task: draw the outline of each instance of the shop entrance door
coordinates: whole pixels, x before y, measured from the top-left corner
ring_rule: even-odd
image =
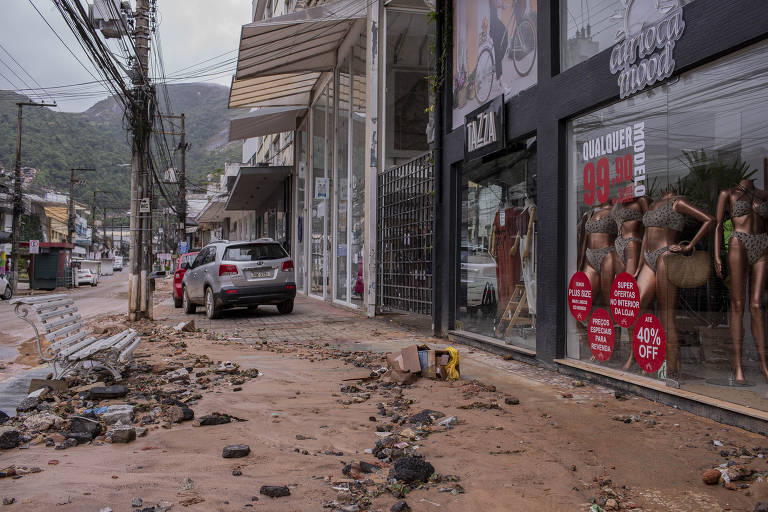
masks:
[[[312,109],[312,173],[310,202],[311,206],[310,219],[310,257],[309,294],[317,298],[327,299],[330,289],[330,229],[330,220],[332,213],[331,184],[332,162],[332,114],[332,89],[327,86]]]
[[[377,307],[383,311],[397,311],[425,315],[432,315],[432,260],[434,209],[434,165],[431,153],[426,153],[406,163],[387,169],[378,175],[377,211]]]

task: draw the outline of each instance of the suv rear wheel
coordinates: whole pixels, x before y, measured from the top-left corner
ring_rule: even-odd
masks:
[[[277,305],[277,308],[280,314],[288,314],[292,312],[293,310],[294,305],[294,301],[295,300],[291,299]]]
[[[194,314],[196,311],[196,307],[189,299],[186,287],[184,287],[182,291],[182,300],[184,312],[187,314]]]
[[[213,295],[212,289],[208,287],[205,292],[205,301],[206,315],[208,319],[217,319],[221,317],[221,308],[216,305],[215,299]]]

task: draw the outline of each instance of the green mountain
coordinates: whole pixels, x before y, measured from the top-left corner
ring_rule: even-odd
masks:
[[[113,97],[97,103],[84,112],[74,113],[59,112],[40,107],[24,107],[22,138],[22,166],[35,168],[39,171],[32,185],[34,191],[51,186],[63,192],[68,191],[70,167],[93,167],[97,171],[82,173],[87,183],[75,188],[75,200],[90,203],[93,190],[112,190],[113,200],[103,199],[100,203],[127,206],[130,186],[129,166],[123,165],[130,162],[130,141],[121,106]],[[227,109],[228,87],[204,83],[167,85],[168,95],[174,114],[185,113],[187,138],[190,145],[186,161],[188,181],[189,185],[200,184],[208,173],[223,167],[224,162],[241,160],[241,142],[227,143],[228,125],[233,112]],[[25,97],[6,91],[0,91],[0,165],[12,170],[14,164],[17,120],[17,101],[27,101]],[[173,120],[174,128],[166,124],[166,131],[178,131],[179,120]]]

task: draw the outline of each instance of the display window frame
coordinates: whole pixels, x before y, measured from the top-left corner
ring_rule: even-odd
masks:
[[[564,308],[567,331],[564,358],[574,364],[657,388],[681,389],[706,402],[721,400],[738,407],[746,407],[768,414],[768,401],[763,399],[768,377],[760,375],[760,354],[768,340],[754,340],[750,306],[760,308],[764,330],[766,305],[765,295],[754,305],[751,276],[760,260],[752,261],[751,252],[760,248],[746,243],[763,235],[768,218],[761,220],[754,204],[768,201],[768,137],[764,120],[766,116],[761,83],[768,85],[768,40],[763,40],[681,73],[677,79],[630,98],[599,107],[571,118],[566,125],[567,158],[567,219],[571,228],[593,190],[586,186],[588,168],[600,155],[621,156],[626,152],[635,159],[635,200],[610,208],[647,201],[642,221],[650,235],[642,239],[645,250],[632,297],[643,299],[644,271],[660,263],[654,256],[655,217],[663,220],[670,230],[679,232],[680,247],[692,247],[702,257],[701,269],[707,269],[707,277],[691,285],[680,281],[680,276],[669,276],[670,292],[660,292],[656,281],[655,301],[640,307],[625,333],[603,290],[592,288],[591,301],[596,296],[613,317],[611,333],[605,332],[616,356],[610,364],[595,354],[593,332],[602,332],[591,323],[577,321],[571,308],[578,286],[573,286],[574,273],[583,269],[574,262],[580,250],[576,233],[567,233],[566,287],[561,300],[570,306]],[[595,141],[597,119],[608,121],[601,132],[612,133],[619,124],[626,125],[635,146],[608,154],[603,140],[592,150],[583,145]],[[739,284],[729,265],[743,266],[728,248],[732,233],[744,233],[744,285]],[[745,196],[754,202],[746,214],[735,214],[736,203]],[[736,287],[745,287],[741,313],[734,311]],[[675,252],[668,242],[658,249],[660,259]],[[693,330],[691,316],[698,318],[705,325]],[[700,176],[710,176],[711,186],[701,187]],[[722,276],[716,265],[718,253],[722,259]],[[653,358],[648,348],[659,349],[661,355]],[[736,323],[741,324],[741,335],[733,334]],[[642,160],[638,159],[638,139],[642,144]],[[729,96],[722,95],[719,87],[729,88]],[[574,125],[582,126],[577,142]],[[643,338],[645,324],[652,335]],[[611,162],[608,172],[612,178],[615,170]],[[637,191],[638,179],[642,179],[642,192]],[[615,281],[609,297],[614,301]],[[717,77],[728,77],[721,84]]]

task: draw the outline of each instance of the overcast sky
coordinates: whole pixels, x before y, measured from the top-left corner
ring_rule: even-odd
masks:
[[[32,87],[38,87],[14,62],[14,58],[43,88],[93,81],[93,77],[73,57],[34,9],[29,0],[0,0],[0,44],[12,57],[0,48],[0,90],[26,88],[21,77]],[[157,0],[159,15],[159,30],[166,73],[169,77],[176,71],[237,48],[242,24],[248,23],[251,11],[251,0]],[[97,76],[90,62],[61,17],[52,0],[31,0],[59,35],[85,65]],[[92,96],[76,98],[60,96],[56,99],[62,111],[83,111],[108,94],[99,86],[86,87],[86,93],[94,92]],[[188,81],[210,81],[229,86],[231,79],[231,72],[222,76],[183,80]],[[237,53],[229,53],[199,67],[220,63],[229,58],[235,58]],[[56,98],[56,90],[51,90],[52,95]],[[234,69],[234,64],[229,64],[228,69]]]

